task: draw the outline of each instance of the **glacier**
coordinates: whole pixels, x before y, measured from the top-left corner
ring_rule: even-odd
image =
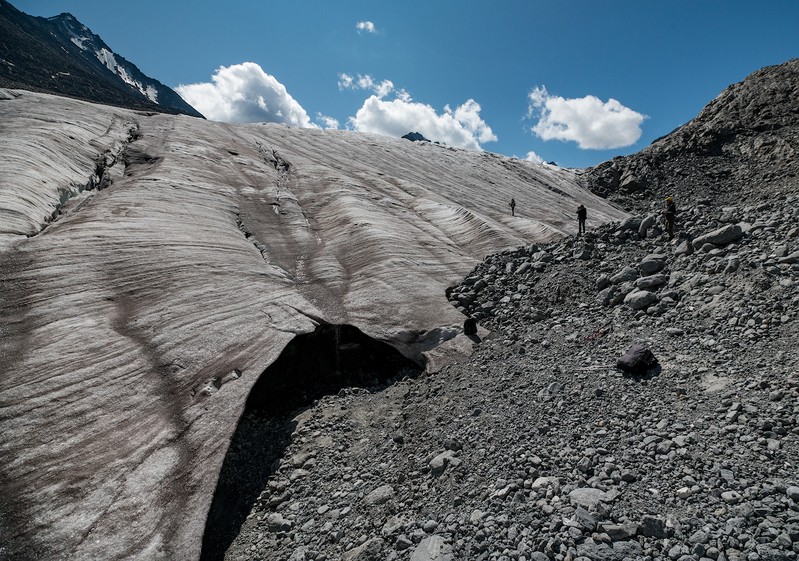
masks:
[[[490,153],[339,130],[300,129],[274,124],[227,125],[194,118],[121,109],[19,90],[0,91],[0,387],[1,451],[0,553],[55,559],[67,552],[75,559],[196,559],[222,461],[252,386],[292,339],[323,324],[352,325],[433,372],[469,354],[473,342],[460,332],[464,319],[444,295],[486,255],[510,247],[551,240],[576,233],[575,207],[582,202],[589,210],[589,225],[626,218],[626,212],[580,187],[580,171],[535,164]],[[517,203],[515,218],[506,206],[513,196]],[[215,382],[215,392],[201,391]]]

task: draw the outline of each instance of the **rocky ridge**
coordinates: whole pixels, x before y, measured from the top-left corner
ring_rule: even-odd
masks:
[[[703,561],[796,559],[799,548],[799,386],[794,333],[799,292],[799,197],[789,196],[769,202],[721,208],[703,204],[678,212],[678,239],[668,242],[651,212],[594,229],[584,236],[492,254],[448,294],[453,304],[493,332],[483,340],[475,336],[475,352],[467,363],[448,366],[440,373],[402,380],[384,390],[353,387],[319,400],[280,431],[289,441],[226,559],[315,560],[553,560],[659,559]],[[613,365],[633,341],[644,342],[658,357],[660,366],[641,377],[623,375]],[[243,424],[264,426],[252,411]],[[233,449],[243,464],[249,452]]]
[[[704,108],[696,118],[653,143],[637,154],[615,158],[586,171],[584,182],[590,190],[630,207],[645,208],[648,198],[674,195],[683,200],[691,200],[699,196],[712,197],[717,204],[739,204],[738,198],[756,199],[765,198],[774,192],[797,193],[799,189],[799,107],[799,59],[793,59],[782,64],[759,69],[742,81],[728,87]]]

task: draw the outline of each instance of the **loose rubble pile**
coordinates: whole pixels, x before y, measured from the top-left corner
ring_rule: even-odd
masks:
[[[678,213],[675,241],[666,239],[653,212],[546,246],[531,246],[491,256],[449,294],[450,301],[493,332],[480,342],[470,361],[418,379],[407,378],[380,392],[356,387],[322,399],[296,417],[292,438],[225,559],[380,561],[654,559],[717,561],[798,559],[799,547],[799,382],[795,330],[799,300],[799,197],[789,196],[752,206],[715,208],[705,203]],[[659,367],[640,377],[622,375],[613,365],[634,340],[646,344],[659,359]]]

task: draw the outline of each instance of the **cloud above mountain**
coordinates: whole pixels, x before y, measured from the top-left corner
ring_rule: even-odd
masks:
[[[490,127],[480,116],[481,106],[471,98],[455,109],[445,106],[443,112],[439,113],[430,105],[413,101],[409,98],[386,100],[375,94],[366,99],[356,115],[349,118],[348,123],[353,130],[397,137],[416,130],[426,137],[452,146],[476,150],[481,149],[481,144],[498,140],[496,136]]]
[[[226,67],[222,66],[215,71],[209,82],[177,86],[175,91],[209,120],[232,123],[273,122],[306,128],[316,128],[305,109],[290,95],[285,87],[275,77],[268,74],[257,64],[252,62],[246,62]]]
[[[545,87],[535,87],[528,95],[528,118],[538,118],[538,122],[531,129],[534,134],[543,140],[575,141],[581,149],[612,149],[631,145],[638,141],[642,134],[641,125],[646,116],[626,107],[612,97],[606,103],[591,94],[581,98],[566,98],[549,94]]]
[[[371,91],[373,95],[366,99],[356,114],[348,119],[348,127],[354,130],[397,137],[413,131],[418,131],[428,138],[461,148],[480,149],[482,143],[496,141],[497,137],[486,122],[480,117],[481,106],[471,98],[453,110],[448,104],[440,114],[430,105],[414,101],[409,93],[404,89],[397,89],[391,80],[377,80],[369,75],[339,73],[338,86],[340,90],[360,90]]]
[[[533,151],[529,151],[524,158],[520,158],[526,161],[539,164],[544,163],[544,159],[537,154],[537,153]]]
[[[356,113],[347,119],[347,128],[357,131],[399,137],[411,131],[419,131],[426,137],[452,146],[470,149],[482,149],[481,144],[498,140],[491,128],[480,116],[481,106],[472,98],[453,109],[447,104],[440,113],[430,105],[414,101],[406,90],[396,88],[391,80],[378,80],[369,75],[340,73],[338,80],[338,89],[372,92]],[[209,82],[177,86],[175,90],[189,103],[210,120],[232,123],[273,122],[306,128],[340,128],[338,120],[319,111],[313,121],[308,113],[288,92],[285,86],[255,63],[245,62],[217,69]]]

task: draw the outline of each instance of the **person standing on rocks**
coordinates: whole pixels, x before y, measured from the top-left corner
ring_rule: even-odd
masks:
[[[515,209],[516,203],[514,198],[512,198],[509,204],[511,210],[512,216],[515,216]]]
[[[666,232],[669,236],[669,240],[673,240],[673,231],[674,223],[676,215],[676,207],[672,196],[668,196],[665,200],[666,206],[665,214],[666,226]]]
[[[583,204],[580,204],[577,209],[576,214],[577,212],[578,224],[578,236],[586,231],[585,227],[585,223],[587,218],[587,210]]]

